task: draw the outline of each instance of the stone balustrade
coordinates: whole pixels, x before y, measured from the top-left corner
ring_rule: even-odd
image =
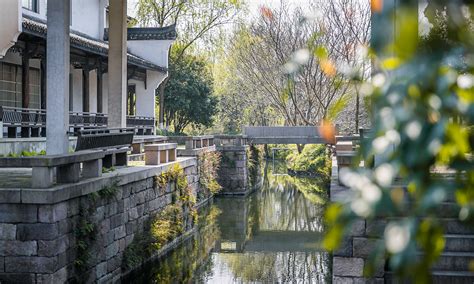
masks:
[[[163,164],[171,162],[176,161],[176,156],[177,143],[165,143],[161,144],[153,144],[145,146],[145,165],[156,165]]]
[[[56,183],[75,183],[79,181],[82,173],[82,178],[91,178],[100,177],[102,173],[102,160],[105,156],[105,151],[95,151],[84,151],[62,155],[55,155],[28,157],[10,158],[0,158],[0,167],[5,168],[32,168],[32,182],[31,186],[34,188],[48,188],[54,185],[54,177],[56,174]],[[81,170],[82,163],[82,172]]]
[[[168,141],[168,137],[164,136],[148,136],[139,137],[135,136],[132,143],[132,155],[141,154],[144,152],[144,146],[146,145],[153,144],[157,144],[164,143]]]
[[[244,135],[215,135],[214,138],[215,145],[218,147],[227,146],[240,146],[247,145],[247,137]]]
[[[168,137],[169,141],[174,142],[181,145],[185,145],[185,149],[188,150],[194,150],[213,146],[214,144],[214,136],[210,135],[204,135],[200,136],[170,136]]]

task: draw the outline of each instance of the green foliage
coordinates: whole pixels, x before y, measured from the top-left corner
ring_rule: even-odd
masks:
[[[263,162],[264,155],[263,146],[250,145],[250,146],[247,151],[247,158],[248,180],[248,185],[251,187],[255,187],[258,180],[261,175],[261,166]]]
[[[167,206],[155,216],[150,218],[149,222],[146,224],[143,232],[136,235],[132,243],[128,246],[124,252],[123,261],[123,267],[127,269],[134,269],[152,256],[166,244],[184,232],[184,219],[183,208],[178,204],[177,204]]]
[[[190,55],[186,55],[180,58],[173,52],[170,58],[170,71],[173,75],[170,78],[166,86],[165,93],[166,118],[169,123],[173,125],[173,129],[175,133],[183,133],[186,127],[190,125],[197,127],[210,127],[213,122],[213,117],[217,112],[217,97],[212,94],[212,77],[208,69],[208,63],[201,57]]]
[[[174,183],[178,190],[183,190],[188,186],[186,176],[182,168],[179,164],[174,164],[174,165],[170,167],[167,171],[155,176],[154,179],[154,187],[162,189],[162,191],[164,191],[166,186],[171,183]]]
[[[113,198],[117,193],[120,188],[119,187],[119,183],[120,181],[118,179],[114,179],[110,185],[106,186],[99,191],[98,192],[98,196],[102,198],[109,199]]]
[[[221,185],[217,181],[218,172],[220,165],[222,156],[219,152],[215,151],[213,152],[204,152],[198,156],[199,172],[199,183],[201,187],[201,194],[205,199],[211,195],[215,195],[222,189]]]
[[[274,157],[277,161],[278,160],[286,161],[287,157],[295,151],[297,151],[297,149],[296,145],[290,144],[287,145],[283,144],[268,144],[266,149],[268,149],[268,152],[265,152],[265,158],[269,159],[273,159]],[[277,150],[272,150],[275,148],[282,148]]]
[[[89,262],[92,253],[90,250],[96,238],[97,232],[97,224],[94,223],[93,215],[96,210],[98,201],[102,198],[107,199],[114,197],[119,189],[119,179],[114,179],[111,184],[104,187],[97,192],[93,192],[87,195],[85,199],[81,201],[81,205],[79,211],[79,219],[75,228],[76,244],[76,258],[74,262],[74,266],[76,270],[76,280],[81,282],[80,276],[88,270],[90,265]]]
[[[303,173],[314,174],[322,177],[326,180],[329,180],[331,171],[331,162],[329,158],[329,153],[325,145],[306,145],[301,153],[296,152],[292,152],[287,158],[288,166],[290,170],[297,172]]]
[[[146,224],[143,232],[136,235],[133,241],[126,249],[124,253],[123,266],[126,269],[133,269],[158,252],[165,245],[183,233],[186,229],[187,216],[193,217],[194,223],[197,223],[197,211],[195,207],[196,199],[188,183],[183,169],[177,164],[168,169],[168,171],[156,176],[154,182],[154,186],[160,188],[164,191],[166,186],[173,184],[174,188],[171,189],[176,196],[174,200],[174,204],[169,204],[157,214],[150,218],[149,222]]]
[[[376,265],[385,259],[396,276],[418,283],[430,283],[430,268],[444,250],[444,228],[439,207],[453,194],[459,206],[459,221],[472,226],[474,218],[474,171],[472,127],[474,120],[474,35],[471,18],[464,16],[462,4],[443,6],[440,1],[431,1],[426,11],[445,17],[441,20],[430,20],[433,27],[430,34],[421,41],[422,45],[418,47],[412,24],[419,17],[404,5],[400,9],[399,38],[395,45],[395,55],[386,55],[380,47],[376,48],[377,57],[372,60],[380,63],[370,85],[371,93],[371,105],[375,109],[374,116],[373,137],[362,143],[360,153],[365,161],[376,154],[378,165],[374,168],[357,168],[350,171],[341,171],[340,177],[345,184],[353,189],[356,195],[346,204],[332,204],[325,214],[329,230],[324,241],[325,247],[332,250],[338,247],[347,229],[357,219],[377,219],[391,217],[385,228],[380,245],[373,251],[366,268],[369,273],[375,271]],[[445,168],[453,172],[449,178],[432,173],[437,168]]]
[[[111,166],[113,167],[108,168],[104,167],[102,167],[102,173],[110,173],[114,171],[115,171],[115,167]]]
[[[43,150],[39,152],[33,151],[28,151],[24,150],[19,154],[12,152],[7,155],[7,157],[13,158],[26,157],[32,157],[37,156],[46,155],[46,151],[44,150]]]
[[[334,122],[343,111],[345,110],[351,99],[352,98],[348,95],[343,95],[330,105],[327,112],[326,119]]]

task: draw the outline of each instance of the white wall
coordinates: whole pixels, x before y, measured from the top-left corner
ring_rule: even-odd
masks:
[[[137,116],[155,117],[155,108],[156,102],[155,91],[158,87],[161,82],[165,79],[167,75],[160,72],[153,71],[147,70],[147,88],[145,89],[144,82],[133,80],[129,80],[129,84],[136,84],[136,93],[137,97],[136,108],[137,112],[136,113]]]
[[[47,0],[39,0],[38,2],[39,8],[38,6],[39,10],[38,13],[36,13],[27,9],[23,8],[22,10],[24,15],[25,14],[30,15],[36,18],[43,19],[41,20],[46,20],[47,6]],[[17,0],[20,2],[21,2],[21,0]],[[71,0],[72,2],[75,0]],[[21,3],[20,4],[21,6]]]
[[[102,12],[100,8],[101,4],[99,0],[71,0],[72,8],[72,30],[80,32],[90,36],[94,38],[99,39],[100,35],[100,21]]]
[[[10,47],[14,45],[17,39],[20,34],[22,29],[21,20],[21,12],[20,3],[15,0],[3,0],[0,5],[0,58],[2,58],[7,52]]]
[[[108,0],[71,0],[72,17],[71,20],[71,29],[97,39],[102,39],[104,24],[105,20],[103,14],[105,14],[105,6],[108,5]],[[39,14],[23,8],[22,11],[23,13],[43,20],[47,20],[47,0],[39,0]],[[21,0],[12,0],[17,1],[21,2]],[[0,6],[0,11],[1,10],[1,3]]]
[[[147,60],[159,66],[168,67],[168,56],[169,48],[173,42],[172,40],[168,40],[158,41],[127,41],[127,46],[130,52]]]
[[[73,79],[72,84],[73,82],[73,111],[78,112],[82,112],[82,69],[78,69],[72,68],[71,71]]]
[[[89,73],[89,112],[97,113],[97,74],[96,70],[94,70]]]

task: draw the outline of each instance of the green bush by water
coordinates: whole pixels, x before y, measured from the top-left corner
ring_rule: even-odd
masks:
[[[314,174],[323,176],[329,178],[330,174],[331,166],[328,151],[325,145],[306,145],[301,153],[294,152],[287,156],[287,161],[289,169],[296,172],[304,172],[310,174]]]

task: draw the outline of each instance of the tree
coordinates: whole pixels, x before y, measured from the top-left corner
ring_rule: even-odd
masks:
[[[323,12],[322,22],[325,26],[325,30],[339,35],[338,40],[339,44],[331,45],[335,52],[339,54],[341,61],[339,64],[343,63],[345,67],[350,69],[349,72],[356,72],[359,80],[365,80],[369,78],[370,74],[370,61],[364,59],[363,55],[358,52],[368,46],[370,38],[370,20],[371,14],[369,1],[349,0],[341,0],[325,1],[317,0],[312,6],[320,7]],[[354,133],[358,133],[361,116],[367,112],[361,112],[360,99],[360,89],[357,84],[353,84],[350,90],[355,94],[354,119],[348,115],[344,116],[354,123]]]
[[[140,0],[137,4],[137,20],[139,25],[144,26],[151,26],[162,27],[172,25],[176,25],[178,32],[178,37],[175,45],[176,51],[176,56],[175,61],[179,61],[190,48],[197,43],[209,41],[216,34],[210,32],[216,29],[231,22],[239,11],[242,5],[240,0],[233,0],[229,1],[225,0]],[[160,98],[159,103],[160,108],[159,115],[160,127],[162,127],[164,122],[164,107],[165,103],[164,92],[169,79],[173,76],[172,71],[170,71],[168,77],[162,83],[159,88],[159,94]]]
[[[172,51],[170,70],[174,75],[170,79],[165,89],[164,97],[167,107],[165,112],[166,120],[172,124],[175,133],[183,133],[186,127],[190,125],[208,127],[212,125],[213,117],[217,112],[217,97],[212,95],[212,77],[208,69],[208,64],[202,57],[186,54],[180,56],[178,61],[178,54]]]
[[[219,93],[225,98],[233,98],[234,94],[239,93],[238,100],[234,100],[241,106],[246,106],[257,114],[262,115],[262,119],[256,120],[255,124],[266,125],[261,123],[292,125],[316,125],[327,119],[335,119],[333,109],[345,109],[353,94],[358,94],[358,89],[354,87],[350,81],[336,73],[336,65],[344,65],[353,70],[361,65],[356,50],[367,44],[370,16],[357,16],[365,13],[370,15],[368,4],[359,4],[357,0],[311,1],[314,10],[323,11],[324,15],[319,18],[306,18],[307,12],[300,7],[291,7],[291,1],[282,0],[276,9],[262,7],[261,14],[253,23],[241,25],[230,43],[224,60],[219,61],[231,75],[219,78],[223,83],[216,81],[216,86],[225,86]],[[357,103],[359,101],[356,97],[356,116],[359,117]],[[347,122],[353,125],[355,120],[351,117]],[[247,104],[240,104],[243,99]],[[319,48],[326,45],[327,49]],[[222,103],[228,102],[223,98]],[[367,70],[361,72],[366,75]],[[341,16],[346,18],[340,21]]]

